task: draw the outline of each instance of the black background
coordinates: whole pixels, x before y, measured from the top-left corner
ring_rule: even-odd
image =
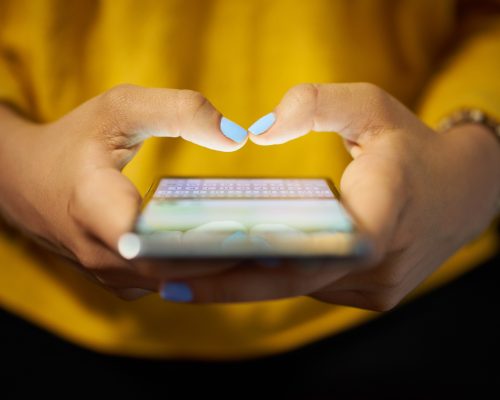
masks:
[[[199,362],[176,360],[148,360],[102,355],[71,344],[15,316],[0,310],[0,338],[1,354],[0,399],[6,399],[49,394],[58,397],[72,398],[112,396],[118,398],[156,397],[169,398],[194,395],[239,398],[251,397],[300,398],[399,398],[404,399],[455,398],[498,398],[500,325],[498,308],[500,255],[476,268],[453,282],[407,304],[401,306],[362,326],[289,352],[248,361],[230,362]],[[495,391],[487,397],[480,395],[487,390]]]

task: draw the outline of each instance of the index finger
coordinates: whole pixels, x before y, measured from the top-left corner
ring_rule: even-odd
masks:
[[[124,135],[126,143],[118,142],[124,147],[130,147],[139,143],[151,136],[164,137],[179,137],[210,149],[221,151],[234,151],[243,146],[247,137],[247,131],[232,121],[223,116],[201,93],[191,90],[186,90],[159,88],[147,88],[129,84],[115,87],[97,97],[95,102],[91,102],[107,126]]]
[[[400,103],[387,93],[373,84],[368,83],[316,84],[309,83],[295,86],[288,91],[274,111],[260,120],[249,128],[249,139],[258,145],[266,145],[281,144],[307,134],[311,131],[324,132],[337,132],[345,139],[352,142],[359,143],[370,137],[370,133],[380,128],[382,124],[393,125],[397,123],[404,124],[404,119],[400,117],[406,110]]]

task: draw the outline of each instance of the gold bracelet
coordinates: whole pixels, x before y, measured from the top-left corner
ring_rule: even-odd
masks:
[[[461,124],[472,123],[477,123],[481,124],[490,130],[498,140],[500,145],[500,123],[495,119],[482,110],[477,108],[463,108],[454,112],[441,120],[438,124],[437,131],[441,133],[448,130],[453,127]],[[496,215],[500,214],[500,194],[496,204]]]
[[[495,119],[482,110],[477,108],[463,108],[454,112],[441,120],[438,124],[437,130],[440,132],[446,131],[456,125],[468,123],[478,123],[483,125],[489,129],[500,142],[500,123]]]

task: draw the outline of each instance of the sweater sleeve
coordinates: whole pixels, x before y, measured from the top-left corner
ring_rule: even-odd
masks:
[[[457,2],[457,20],[453,46],[443,59],[441,65],[424,90],[416,111],[424,122],[435,128],[441,119],[460,108],[464,107],[481,109],[495,119],[500,120],[500,1],[477,1]]]
[[[461,108],[479,108],[495,119],[500,122],[500,0],[486,1],[475,0],[458,2],[456,31],[453,45],[447,55],[443,58],[441,66],[430,80],[424,91],[417,108],[417,113],[421,119],[433,128],[437,127],[441,119]],[[500,227],[500,214],[492,221],[495,227]]]
[[[26,111],[28,107],[25,96],[23,96],[22,86],[20,82],[17,78],[10,64],[3,53],[0,56],[0,103],[4,103],[8,104],[14,108],[19,110]]]
[[[16,18],[11,18],[11,3],[6,0],[0,0],[0,92],[0,102],[9,104],[15,108],[25,111],[28,109],[28,98],[23,88],[27,85],[23,83],[23,79],[22,68],[19,56],[13,49],[10,43],[15,27],[18,22]]]

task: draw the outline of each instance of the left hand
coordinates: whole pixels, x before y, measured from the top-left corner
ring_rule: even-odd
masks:
[[[303,265],[291,262],[272,268],[263,267],[253,262],[210,276],[182,280],[193,292],[193,303],[221,303],[268,300],[306,295],[326,302],[379,311],[389,310],[395,306],[458,249],[484,231],[495,216],[495,204],[500,192],[500,149],[492,134],[480,125],[468,124],[440,134],[429,128],[412,112],[382,89],[367,83],[348,84],[301,84],[289,90],[275,110],[276,122],[262,135],[250,135],[251,140],[260,145],[280,144],[304,135],[311,131],[339,132],[353,159],[343,174],[340,187],[343,200],[366,229],[374,244],[374,254],[367,267],[360,270],[352,266],[324,263],[320,265]]]

